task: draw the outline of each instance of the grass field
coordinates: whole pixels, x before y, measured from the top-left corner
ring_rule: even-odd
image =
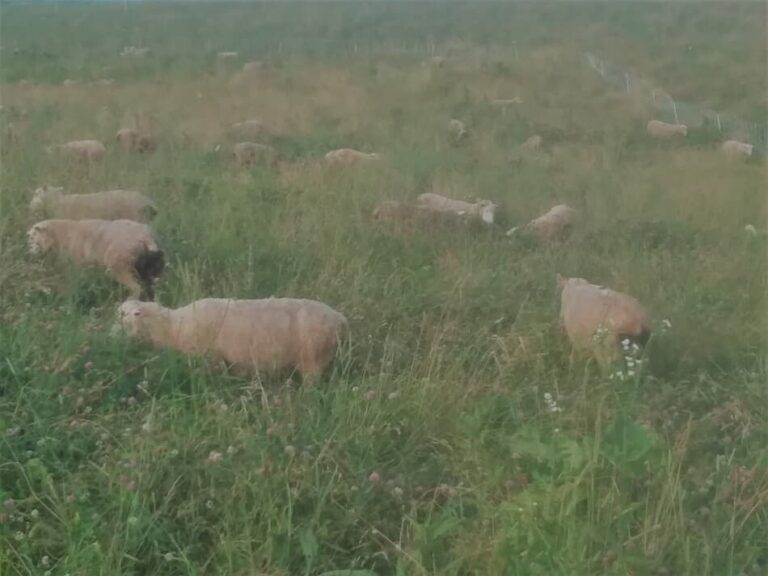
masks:
[[[2,182],[0,205],[0,575],[514,575],[755,576],[768,574],[768,468],[766,158],[730,162],[716,149],[720,136],[693,126],[686,142],[658,143],[645,136],[649,108],[602,83],[581,57],[590,50],[652,80],[679,99],[764,123],[766,116],[766,5],[758,2],[658,3],[283,3],[262,4],[82,5],[3,6],[0,15]],[[323,300],[349,317],[353,336],[329,375],[312,388],[274,378],[258,383],[223,374],[200,361],[107,334],[124,294],[101,273],[28,256],[25,241],[30,193],[45,182],[79,193],[115,188],[140,189],[157,201],[161,211],[154,223],[171,263],[157,289],[160,303],[175,307],[206,296],[252,298],[290,296]],[[635,295],[652,313],[655,329],[640,371],[621,363],[608,372],[572,351],[558,331],[557,273],[584,278]],[[427,191],[500,203],[508,226],[520,225],[562,201],[581,211],[583,224],[566,243],[544,245],[494,230],[440,228],[399,234],[370,220],[371,210],[383,199],[412,199]],[[276,168],[237,169],[230,160],[229,124],[259,117],[284,161]],[[159,149],[152,155],[127,155],[114,146],[114,133],[140,113],[151,115]],[[43,153],[50,143],[97,137],[109,146],[104,162],[86,167]],[[382,161],[344,170],[325,167],[321,156],[340,146],[379,152]],[[472,135],[461,146],[452,146],[446,126],[451,117],[465,121]],[[515,148],[533,133],[543,136],[543,152],[520,157]],[[119,58],[128,44],[153,49],[146,59]],[[227,49],[241,53],[237,64],[218,66],[214,54]],[[247,59],[265,63],[259,73],[245,78],[236,72]],[[523,98],[503,113],[492,99]],[[444,67],[423,64],[434,55],[447,58]]]

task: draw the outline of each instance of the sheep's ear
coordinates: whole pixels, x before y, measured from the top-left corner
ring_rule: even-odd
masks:
[[[565,286],[567,279],[558,273],[557,272],[556,277],[558,287],[562,289]]]

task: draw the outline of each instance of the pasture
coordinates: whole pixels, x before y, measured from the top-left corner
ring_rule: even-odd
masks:
[[[608,85],[585,63],[584,51],[601,55],[682,100],[766,124],[766,5],[758,2],[658,3],[283,3],[61,4],[0,5],[0,575],[546,575],[758,576],[768,573],[768,432],[766,170],[765,147],[747,161],[727,159],[717,147],[726,136],[709,125],[691,126],[685,139],[657,141],[644,131],[655,112],[631,94]],[[46,183],[79,193],[119,188],[140,190],[156,201],[160,212],[153,223],[170,263],[157,287],[157,301],[174,308],[208,296],[247,298],[287,296],[322,300],[348,317],[352,334],[330,373],[312,387],[285,378],[244,379],[180,354],[109,334],[125,292],[99,272],[27,254],[30,193]],[[559,330],[557,272],[633,294],[652,313],[654,332],[643,354],[606,369],[573,350]],[[504,220],[496,227],[439,226],[403,231],[373,221],[370,214],[381,200],[408,201],[425,192],[499,203]],[[543,243],[505,232],[564,202],[581,213],[580,225],[565,242]],[[230,125],[252,118],[265,124],[259,140],[282,156],[275,166],[236,167]],[[44,151],[50,145],[91,137],[107,144],[104,161],[84,165]],[[131,154],[118,149],[114,133],[142,117],[158,143],[153,153]],[[327,151],[347,147],[380,154],[379,161],[338,169],[322,162]],[[454,117],[467,125],[469,137],[452,143],[447,125]],[[521,154],[519,145],[535,133],[542,137],[541,151]],[[120,57],[125,46],[151,48],[146,57]],[[258,71],[241,73],[247,61],[261,61]],[[238,51],[234,60],[216,60],[220,51]]]

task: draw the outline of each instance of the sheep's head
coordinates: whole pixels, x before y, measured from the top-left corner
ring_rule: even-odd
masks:
[[[53,246],[53,239],[48,228],[48,224],[44,221],[34,225],[28,230],[27,235],[29,253],[33,255],[44,254]]]
[[[484,223],[493,224],[495,220],[496,210],[498,209],[498,205],[494,203],[487,200],[481,200],[477,203],[480,208],[480,214]]]
[[[143,302],[133,299],[129,299],[121,304],[118,308],[117,315],[118,322],[112,331],[123,331],[131,337],[138,338],[146,334],[146,324],[148,319],[157,315],[160,311],[161,307],[157,304],[150,302]]]
[[[46,201],[53,197],[61,196],[63,192],[63,188],[46,185],[35,190],[30,203],[30,209],[33,213],[42,211],[43,208]]]

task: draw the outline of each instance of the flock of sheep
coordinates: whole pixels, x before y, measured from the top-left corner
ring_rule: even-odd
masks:
[[[323,303],[311,300],[284,298],[241,300],[218,298],[201,299],[174,310],[154,304],[154,287],[165,266],[165,255],[149,224],[159,210],[153,201],[137,191],[117,190],[86,194],[66,194],[62,188],[46,186],[35,190],[30,206],[31,212],[51,218],[35,223],[26,233],[31,254],[53,252],[69,258],[78,266],[99,266],[129,291],[129,299],[119,306],[119,325],[129,336],[187,354],[205,356],[215,363],[223,362],[242,374],[261,375],[279,370],[296,371],[310,381],[324,372],[332,362],[338,348],[348,334],[348,322],[342,314]],[[590,349],[598,360],[612,361],[623,342],[646,343],[651,331],[650,317],[642,305],[631,296],[589,283],[582,279],[557,277],[561,295],[560,325],[575,348]],[[380,203],[373,212],[374,221],[419,229],[436,222],[449,224],[475,222],[481,226],[496,226],[498,205],[485,199],[472,202],[424,192],[412,203],[388,200]],[[578,221],[578,211],[561,203],[527,224],[520,233],[529,233],[545,243],[564,239]],[[280,157],[269,145],[243,140],[233,145],[232,155],[238,166],[273,165]],[[157,147],[150,131],[126,128],[116,134],[116,142],[127,151],[150,153]],[[79,140],[55,147],[82,161],[95,162],[103,158],[106,146],[96,140]],[[324,155],[326,164],[343,167],[379,160],[379,154],[339,148]],[[652,120],[647,123],[647,133],[656,138],[686,137],[687,126]],[[753,146],[730,139],[721,146],[725,154],[751,157]],[[264,127],[255,119],[232,125],[235,134],[259,135]],[[469,132],[460,120],[450,120],[449,130],[456,143],[468,137]],[[524,150],[537,151],[543,139],[535,134],[522,145]],[[515,235],[519,229],[513,227],[506,235]],[[219,58],[230,58],[229,52]]]

